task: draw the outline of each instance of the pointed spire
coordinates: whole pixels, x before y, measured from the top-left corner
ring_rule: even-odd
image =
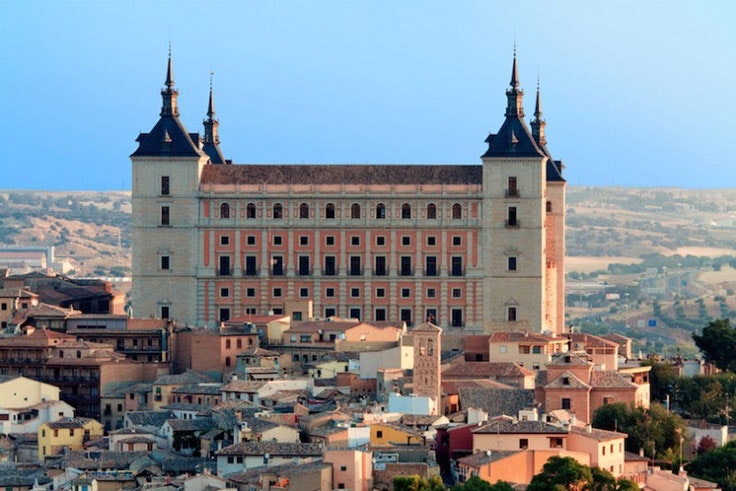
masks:
[[[505,115],[508,118],[524,118],[524,110],[522,104],[523,94],[523,90],[519,88],[520,84],[518,75],[517,60],[516,46],[514,43],[514,52],[512,70],[512,75],[510,85],[511,88],[506,90],[507,100],[507,107]]]
[[[167,72],[165,84],[167,88],[171,89],[174,85],[172,58],[171,43],[169,43],[168,61],[167,68]]]
[[[535,107],[534,118],[531,122],[532,134],[536,142],[541,145],[546,145],[545,127],[546,123],[542,116],[541,94],[539,77],[538,76],[537,85],[537,89]]]
[[[165,87],[161,92],[163,101],[162,102],[161,116],[171,116],[178,117],[179,115],[177,103],[178,90],[174,88],[173,70],[173,66],[171,50],[171,45],[169,45],[169,51],[167,65],[167,70],[165,83]]]
[[[213,91],[213,78],[214,72],[210,71],[210,86],[208,103],[207,118],[203,121],[204,129],[204,141],[203,150],[210,158],[211,163],[216,164],[225,164],[226,162],[219,146],[220,141],[218,127],[219,129],[219,122],[215,116],[215,109]]]
[[[519,88],[519,81],[517,65],[517,52],[516,43],[514,43],[513,58],[512,73],[511,77],[510,86],[515,89]]]
[[[213,78],[214,72],[210,71],[210,77],[209,98],[207,115],[210,120],[214,119],[215,113],[213,95]]]

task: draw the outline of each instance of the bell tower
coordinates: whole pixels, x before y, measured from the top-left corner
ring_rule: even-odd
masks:
[[[441,384],[440,367],[441,339],[442,328],[428,322],[420,325],[410,332],[413,336],[414,356],[413,382],[414,392],[417,396],[429,397],[433,402],[432,415],[440,415],[443,411],[441,405]]]

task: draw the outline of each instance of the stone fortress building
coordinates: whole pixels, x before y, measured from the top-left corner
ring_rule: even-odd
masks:
[[[371,322],[404,320],[410,325],[429,320],[451,331],[529,330],[562,333],[564,326],[565,183],[562,162],[553,159],[547,147],[538,88],[531,128],[526,125],[515,54],[504,119],[498,132],[486,138],[487,147],[478,165],[267,165],[233,164],[222,155],[211,86],[203,135],[189,132],[180,120],[170,54],[159,119],[150,131],[137,136],[138,147],[131,156],[133,180],[132,192],[133,310],[137,317],[153,316],[176,319],[183,324],[215,326],[222,321],[269,312],[308,316],[289,305],[312,305],[314,317],[352,317]]]

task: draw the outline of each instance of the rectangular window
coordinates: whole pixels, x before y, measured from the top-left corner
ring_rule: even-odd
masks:
[[[527,449],[529,445],[528,439],[526,438],[523,438],[519,439],[519,448],[522,449]]]
[[[161,256],[161,270],[169,270],[170,268],[170,257],[168,256]],[[6,311],[6,308],[1,309]],[[4,306],[5,308],[5,304],[1,304]]]
[[[333,236],[326,236],[325,240],[325,244],[328,246],[334,246],[335,244],[335,237]]]
[[[403,308],[401,309],[400,310],[400,320],[404,322],[406,322],[407,326],[412,326],[412,309],[408,308]]]
[[[323,273],[327,276],[332,276],[336,275],[336,256],[325,256],[324,259],[325,260]]]
[[[170,308],[167,306],[162,306],[160,307],[161,313],[161,317],[162,319],[166,319],[170,318]]]
[[[230,237],[226,235],[222,235],[224,236],[220,236],[220,245],[226,246],[224,245],[229,245],[229,239]]]
[[[256,237],[252,235],[248,235],[246,238],[246,244],[249,245],[255,245],[256,243]]]
[[[411,237],[409,236],[402,236],[401,240],[403,246],[410,246],[411,244]]]
[[[161,195],[169,195],[170,193],[170,177],[168,176],[161,176]]]
[[[377,236],[376,239],[376,245],[379,246],[384,246],[385,244],[385,236]]]
[[[519,226],[519,222],[517,218],[517,208],[515,207],[508,207],[507,214],[507,221],[506,225],[509,227],[517,227]]]
[[[426,297],[429,298],[436,298],[436,289],[434,288],[428,288],[426,292]]]
[[[376,297],[379,298],[384,298],[385,296],[385,289],[383,288],[377,288],[376,291]]]
[[[518,197],[517,178],[518,177],[513,176],[509,176],[508,179],[507,197]]]
[[[223,297],[229,297],[229,288],[221,288],[220,291],[220,296]]]
[[[437,323],[437,310],[434,308],[430,308],[426,310],[426,315],[425,317],[426,321],[435,324]]]
[[[517,308],[515,307],[508,307],[507,310],[507,320],[510,321],[515,322],[517,319]]]
[[[336,315],[336,309],[333,307],[327,307],[323,310],[325,311],[325,316],[326,318],[335,317]]]
[[[230,309],[228,308],[221,308],[220,311],[219,322],[224,322],[229,321],[230,317]]]
[[[430,246],[435,246],[436,244],[436,236],[428,236],[427,239],[427,245]]]
[[[359,298],[360,296],[360,289],[358,288],[351,288],[350,293],[351,298]]]
[[[276,245],[282,245],[283,241],[282,236],[278,235],[274,235],[276,236],[273,236],[273,244]]]
[[[462,298],[462,289],[460,288],[453,288],[451,294],[453,299],[454,298]]]
[[[453,236],[452,239],[452,245],[455,246],[461,246],[462,244],[462,237],[460,236]]]
[[[329,287],[325,289],[325,297],[331,298],[335,296],[335,289]]]
[[[309,289],[307,288],[300,288],[299,293],[299,294],[301,298],[305,298],[309,297]]]
[[[255,276],[258,274],[257,269],[257,256],[250,255],[245,257],[245,272],[246,276]]]
[[[401,291],[401,298],[410,298],[411,294],[411,289],[409,288],[402,288]]]
[[[455,308],[451,310],[451,327],[461,327],[464,325],[463,318],[463,310],[461,309]]]
[[[387,274],[386,263],[386,256],[376,256],[375,259],[374,276],[384,276]]]
[[[281,276],[284,274],[283,261],[283,256],[273,256],[271,261],[272,269],[271,274],[274,276]]]
[[[464,276],[463,265],[463,260],[462,256],[452,256],[451,261],[451,276]]]
[[[6,311],[8,307],[7,308],[7,303],[3,303],[1,304],[0,305],[0,310]]]
[[[278,298],[282,296],[282,288],[278,287],[274,287],[276,288],[273,288],[273,297],[274,297]]]
[[[508,270],[511,271],[516,271],[517,269],[517,257],[515,256],[509,256],[508,259]]]
[[[386,321],[386,309],[384,308],[376,308],[375,311],[375,321]]]
[[[350,256],[350,270],[349,274],[352,276],[358,276],[362,275],[361,262],[361,256]]]
[[[400,256],[400,276],[411,276],[413,273],[411,262],[411,256]]]
[[[255,297],[255,288],[247,288],[246,291],[246,296],[249,297]]]
[[[351,318],[360,320],[361,316],[361,309],[359,308],[350,308],[349,311],[349,317]]]
[[[311,275],[310,262],[310,256],[298,256],[298,274],[301,276],[307,276]]]
[[[425,276],[437,276],[437,256],[425,256]]]
[[[351,236],[350,241],[351,239],[351,245],[354,246],[359,246],[360,244],[360,236]]]
[[[561,402],[562,408],[562,409],[569,410],[571,409],[571,399],[567,398],[563,398]]]
[[[161,225],[164,226],[169,226],[170,224],[170,207],[168,206],[162,206],[161,209]]]
[[[301,246],[305,246],[309,245],[309,237],[307,236],[300,236],[299,239],[299,243]]]
[[[231,275],[230,260],[230,256],[219,256],[219,269],[218,274],[221,276],[227,276]]]

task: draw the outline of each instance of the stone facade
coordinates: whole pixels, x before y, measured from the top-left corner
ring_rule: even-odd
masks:
[[[169,317],[184,323],[212,326],[236,317],[287,313],[289,301],[312,302],[314,317],[350,317],[372,322],[403,320],[410,326],[427,320],[460,331],[528,330],[561,333],[564,327],[564,255],[565,187],[561,162],[554,160],[547,149],[539,95],[530,131],[525,120],[515,58],[505,119],[498,132],[487,137],[488,148],[480,165],[237,165],[222,160],[211,93],[204,137],[186,131],[179,117],[170,58],[161,116],[151,131],[138,136],[139,148],[132,154],[133,182],[132,196],[133,310],[137,317]]]

